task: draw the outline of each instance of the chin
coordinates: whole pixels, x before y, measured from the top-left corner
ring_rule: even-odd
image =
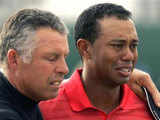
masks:
[[[128,83],[129,79],[129,77],[124,77],[126,78],[120,78],[115,81],[116,84],[118,85],[122,85]]]
[[[128,83],[129,79],[129,77],[128,77],[121,79],[121,85]]]
[[[124,81],[128,82],[130,78],[129,77],[125,77],[124,80]]]
[[[52,94],[45,96],[41,97],[39,101],[43,101],[56,98],[58,94],[59,93],[52,93]]]

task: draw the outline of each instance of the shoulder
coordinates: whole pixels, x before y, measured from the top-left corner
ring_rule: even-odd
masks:
[[[64,104],[67,98],[66,99],[65,91],[63,87],[61,87],[58,92],[58,96],[55,98],[44,101],[41,101],[39,104],[39,106],[41,110],[44,109],[51,109],[63,104]]]
[[[12,109],[11,110],[8,106],[8,109],[7,107],[3,107],[1,108],[0,109],[0,120],[22,120],[22,119],[17,112]]]
[[[64,110],[68,110],[70,108],[68,99],[67,99],[64,88],[60,88],[60,90],[57,97],[56,98],[44,101],[42,101],[39,103],[39,107],[42,114],[44,118],[44,119],[48,120],[46,119],[51,119],[51,117],[56,118],[56,116],[58,116],[64,114]]]
[[[122,104],[123,102],[125,107],[136,108],[145,109],[143,110],[147,109],[147,103],[146,105],[145,101],[141,100],[129,87],[127,84],[124,84],[123,89],[123,91]]]
[[[12,106],[9,102],[5,100],[5,101],[1,99],[0,102],[0,120],[22,120],[22,119],[19,115],[17,111],[13,108],[13,104]]]

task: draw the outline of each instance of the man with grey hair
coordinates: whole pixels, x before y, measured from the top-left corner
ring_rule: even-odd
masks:
[[[0,120],[43,120],[37,104],[40,100],[45,100],[56,97],[59,86],[61,82],[64,78],[64,75],[68,73],[68,68],[66,63],[65,58],[69,52],[67,37],[68,32],[66,28],[62,22],[58,17],[53,14],[49,12],[36,9],[25,9],[21,10],[11,17],[9,19],[3,26],[2,31],[0,37],[1,40],[0,45],[0,60],[2,71],[0,74]]]
[[[57,96],[57,92],[59,85],[63,79],[64,75],[68,73],[68,68],[65,61],[65,58],[69,52],[67,40],[67,30],[63,23],[61,22],[59,18],[51,13],[44,11],[36,9],[25,9],[20,11],[14,15],[4,24],[0,37],[1,40],[0,45],[0,58],[1,68],[4,70],[0,74],[0,120],[42,120],[42,117],[38,107],[37,108],[37,103],[42,100],[46,100]],[[139,87],[136,78],[142,77],[142,74],[138,74],[140,73],[136,71],[130,85],[133,86]],[[154,82],[150,81],[151,82],[143,82],[147,85],[150,85]]]

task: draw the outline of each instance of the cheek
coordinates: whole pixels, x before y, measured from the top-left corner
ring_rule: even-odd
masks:
[[[30,70],[31,73],[29,73],[33,75],[32,76],[36,79],[41,80],[42,83],[42,80],[47,80],[52,74],[54,70],[54,68],[49,64],[45,64],[47,63],[43,64],[45,63],[39,63],[35,64],[30,66],[32,66]]]
[[[103,54],[103,60],[106,64],[111,65],[114,63],[118,63],[117,62],[120,58],[121,57],[117,54],[105,52],[107,53]]]
[[[49,74],[52,70],[53,72],[54,66],[55,65],[53,65],[48,62],[44,61],[39,61],[41,62],[37,62],[32,66],[36,66],[33,68],[38,69],[36,70],[46,73],[44,72],[49,72]]]

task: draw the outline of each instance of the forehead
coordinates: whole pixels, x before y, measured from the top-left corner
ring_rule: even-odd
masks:
[[[41,28],[37,30],[36,33],[35,40],[36,38],[36,43],[37,43],[36,47],[42,49],[51,49],[62,50],[68,52],[68,43],[67,34],[63,35],[65,34],[61,34],[55,30],[54,30],[50,28]]]
[[[118,37],[130,35],[131,36],[132,34],[132,37],[137,37],[137,34],[134,23],[133,22],[131,19],[123,20],[119,19],[115,17],[104,17],[104,18],[98,21],[98,22],[100,26],[100,35],[111,36],[116,36]]]

